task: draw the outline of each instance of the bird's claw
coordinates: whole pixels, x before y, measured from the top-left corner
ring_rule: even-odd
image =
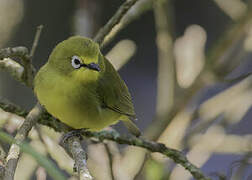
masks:
[[[80,138],[78,139],[83,140],[82,133],[83,129],[78,129],[70,131],[63,135],[63,136],[61,140],[61,144],[66,144],[69,139],[70,138],[74,136]]]

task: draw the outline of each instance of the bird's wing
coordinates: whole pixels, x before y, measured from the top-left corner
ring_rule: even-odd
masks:
[[[100,73],[103,73],[98,81],[98,86],[97,90],[101,101],[105,107],[110,109],[121,114],[129,116],[131,119],[135,119],[135,113],[132,101],[131,96],[126,85],[112,65],[104,56],[103,58],[105,67],[105,71]]]

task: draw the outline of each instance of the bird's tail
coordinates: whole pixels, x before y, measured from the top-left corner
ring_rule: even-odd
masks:
[[[139,137],[141,135],[141,131],[139,129],[135,124],[130,118],[126,118],[128,119],[122,120],[122,121],[129,131],[129,132],[137,137]]]

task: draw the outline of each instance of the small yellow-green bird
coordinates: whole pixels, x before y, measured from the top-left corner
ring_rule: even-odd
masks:
[[[34,83],[34,91],[40,103],[45,107],[47,111],[62,122],[75,129],[80,129],[84,128],[93,131],[98,131],[121,120],[122,120],[131,133],[136,136],[140,136],[140,131],[132,121],[136,118],[131,96],[126,85],[112,65],[101,53],[98,44],[90,39],[79,36],[73,36],[68,39],[63,41],[56,46],[50,55],[48,62],[40,69],[36,75]]]

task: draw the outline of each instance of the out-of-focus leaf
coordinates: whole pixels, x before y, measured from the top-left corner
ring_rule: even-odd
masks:
[[[152,160],[148,160],[145,167],[145,171],[146,179],[149,180],[161,180],[163,178],[164,174],[163,167],[162,163],[157,162],[159,161]]]

